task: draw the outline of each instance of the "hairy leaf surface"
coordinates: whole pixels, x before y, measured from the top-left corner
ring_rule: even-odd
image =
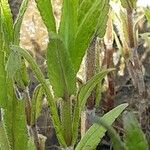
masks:
[[[85,134],[77,146],[75,150],[91,150],[95,149],[99,142],[105,134],[106,130],[104,127],[100,126],[99,125],[94,123]],[[111,125],[115,120],[122,112],[128,105],[129,104],[122,104],[118,106],[117,107],[110,111],[101,118],[102,120],[103,118],[105,122],[109,125]]]

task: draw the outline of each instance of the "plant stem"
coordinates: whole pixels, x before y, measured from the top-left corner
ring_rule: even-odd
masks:
[[[72,104],[70,99],[69,98],[66,100],[62,100],[61,103],[61,119],[63,134],[65,141],[67,145],[67,146],[71,146],[72,140]]]

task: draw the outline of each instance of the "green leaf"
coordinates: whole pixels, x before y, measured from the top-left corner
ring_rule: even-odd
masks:
[[[35,89],[33,95],[31,103],[32,102],[31,114],[32,116],[31,117],[31,121],[33,125],[35,123],[37,118],[38,118],[41,112],[42,108],[43,98],[43,94],[44,92],[41,84],[39,84]]]
[[[78,25],[80,25],[83,20],[85,16],[86,13],[87,15],[87,13],[91,7],[93,3],[95,3],[96,0],[82,0],[81,4],[79,5],[78,12]]]
[[[29,76],[27,72],[27,69],[24,58],[23,59],[20,55],[18,59],[21,59],[21,64],[18,64],[18,69],[17,67],[16,72],[14,76],[14,79],[17,84],[17,86],[20,90],[24,91],[28,85],[29,83]]]
[[[5,38],[7,43],[8,43],[8,46],[13,40],[13,23],[11,11],[8,3],[8,0],[0,0],[0,4],[2,16],[3,29]]]
[[[145,14],[146,18],[150,24],[150,9],[148,8],[146,9],[145,10]]]
[[[1,8],[0,10],[0,83],[1,81],[0,87],[1,91],[0,89],[0,107],[4,107],[6,104],[6,79],[5,64],[5,59],[4,44],[3,34],[2,25],[2,21],[1,16],[2,18],[1,12]]]
[[[113,70],[115,69],[106,69],[108,70],[104,70],[92,77],[86,84],[82,86],[78,94],[77,98],[77,102],[75,106],[75,109],[73,121],[73,144],[75,143],[77,139],[78,129],[78,128],[80,117],[81,112],[84,108],[87,100],[93,90],[98,83],[102,81],[102,80],[107,74],[108,73]]]
[[[128,10],[132,9],[131,10],[136,8],[136,6],[137,0],[121,0],[121,2],[122,6],[126,9],[130,9]]]
[[[34,140],[31,136],[28,141],[28,143],[27,147],[28,145],[27,150],[36,150],[36,147],[34,143]]]
[[[28,51],[23,49],[18,46],[11,45],[11,49],[19,52],[21,56],[23,56],[27,61],[29,63],[32,70],[36,77],[42,85],[43,88],[47,96],[47,99],[49,103],[51,111],[52,120],[56,133],[56,135],[60,144],[64,147],[66,147],[66,144],[64,138],[62,134],[62,131],[60,121],[57,110],[56,104],[49,88],[49,86],[46,81],[44,76],[40,69],[33,58],[32,57],[28,52]]]
[[[101,13],[98,19],[97,32],[96,34],[101,38],[103,38],[105,34],[107,26],[108,17],[109,13],[109,8],[108,3],[105,3],[105,5],[103,9],[103,13]]]
[[[4,67],[5,63],[5,62],[4,58],[5,60],[4,53],[4,52],[0,50],[0,90],[1,88],[0,93],[0,107],[5,107],[6,103],[6,78],[5,65]]]
[[[55,32],[56,34],[56,28],[55,19],[53,14],[52,5],[50,0],[35,0],[37,4],[38,10],[39,10],[45,25],[46,25],[47,28],[49,33],[51,32]]]
[[[111,126],[106,123],[107,122],[102,119],[98,117],[95,117],[94,122],[100,125],[101,126],[102,126],[107,130],[112,142],[113,148],[115,150],[126,150],[125,146],[120,137],[119,134],[117,134],[116,130]]]
[[[19,150],[23,150],[27,148],[27,144],[28,138],[26,125],[25,108],[25,102],[22,100],[18,100],[15,95],[15,93],[11,79],[8,79],[7,84],[7,100],[8,102],[6,107],[3,111],[3,118],[4,124],[6,128],[6,132],[8,136],[12,149]]]
[[[127,113],[124,113],[123,118],[125,134],[125,139],[124,137],[126,148],[127,146],[127,150],[136,150],[134,149],[141,150],[146,150],[150,149],[148,147],[148,142],[147,142],[144,134],[138,122],[133,114],[134,113],[129,112],[125,112]]]
[[[98,21],[99,23],[98,19],[100,15],[104,17],[108,17],[107,16],[106,14],[108,9],[106,9],[106,7],[109,8],[109,0],[97,0],[93,2],[95,3],[90,4],[92,5],[91,6],[88,10],[86,14],[85,13],[81,23],[79,24],[76,35],[75,36],[75,44],[74,48],[70,50],[70,56],[76,73],[77,72],[78,72],[81,62],[86,50],[87,49],[89,45],[91,40],[92,40],[93,36],[97,29]],[[102,27],[105,31],[105,27],[101,26],[101,29]],[[105,10],[106,12],[103,11]],[[80,17],[80,14],[79,15]]]
[[[81,140],[80,141],[75,150],[91,150],[95,149],[98,144],[102,138],[105,134],[106,130],[104,127],[100,126],[99,125],[94,123],[85,134]],[[122,104],[118,106],[104,115],[101,119],[102,119],[109,125],[111,125],[115,120],[122,112],[128,105],[129,104]]]
[[[23,0],[18,14],[17,17],[17,18],[14,25],[14,44],[19,45],[20,39],[20,31],[22,23],[23,17],[24,14],[27,8],[28,4],[28,1],[30,0]]]
[[[64,0],[63,3],[62,14],[61,21],[60,25],[59,34],[63,39],[64,44],[66,49],[68,50],[66,51],[70,51],[73,48],[74,44],[74,38],[76,33],[77,27],[77,12],[78,4],[78,0]]]
[[[104,70],[97,74],[89,80],[86,84],[82,86],[79,92],[78,96],[79,104],[82,110],[85,106],[86,100],[87,100],[94,88],[99,82],[101,82],[104,77],[110,72],[114,70],[115,69],[106,69],[108,70]]]
[[[9,58],[8,59],[8,63],[7,61],[6,68],[7,74],[9,78],[13,78],[16,73],[21,67],[22,62],[20,54],[16,51],[12,51],[10,54]]]
[[[10,144],[7,136],[6,131],[2,122],[0,120],[0,149],[3,150],[11,150]]]
[[[70,97],[75,92],[76,88],[76,84],[75,79],[76,75],[75,74],[69,58],[69,56],[65,47],[62,41],[58,40],[51,40],[51,42],[49,43],[47,55],[47,60],[48,70],[49,74],[50,82],[53,88],[55,96],[57,97],[61,97],[64,99],[66,99],[66,97]]]
[[[47,59],[48,71],[51,85],[52,85],[54,92],[55,96],[58,97],[63,97],[61,98],[65,99],[70,96],[74,93],[76,88],[75,79],[75,74],[72,67],[71,62],[69,58],[69,55],[65,46],[63,42],[59,39],[50,39],[47,50]],[[47,28],[49,33],[51,34],[52,32],[56,33],[55,21],[54,18],[50,1],[45,0],[45,2],[44,2],[40,0],[36,0],[38,8],[39,9],[43,20]],[[62,27],[64,23],[62,21]],[[64,39],[64,37],[60,37],[63,39]],[[65,12],[64,12],[65,14],[67,13]]]

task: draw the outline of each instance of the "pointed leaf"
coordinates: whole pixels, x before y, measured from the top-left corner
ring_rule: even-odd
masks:
[[[78,0],[64,0],[63,3],[62,14],[61,21],[60,25],[59,34],[63,39],[63,41],[67,50],[70,51],[71,48],[73,48],[75,33],[76,35],[77,25],[77,12],[78,4]]]
[[[25,109],[25,104],[23,100],[22,101],[17,99],[15,95],[15,93],[13,85],[11,79],[8,79],[7,84],[7,95],[8,99],[7,100],[8,102],[6,107],[3,111],[3,116],[4,124],[6,128],[6,132],[8,136],[12,149],[19,150],[21,149],[19,148],[25,149],[27,148],[27,144],[28,138],[26,124]]]
[[[109,136],[111,139],[113,147],[114,150],[126,150],[125,146],[121,139],[119,135],[114,128],[110,125],[109,126],[107,122],[102,119],[98,117],[95,117],[94,122],[100,125],[101,126],[103,126],[108,132]]]
[[[81,107],[81,109],[83,109],[85,105],[87,99],[90,95],[96,85],[100,82],[101,82],[104,77],[110,72],[114,70],[115,69],[106,69],[108,70],[104,70],[97,74],[89,80],[86,84],[82,86],[80,91],[78,95],[78,99]]]
[[[81,140],[80,141],[75,150],[91,150],[95,149],[98,144],[102,138],[105,134],[106,130],[104,127],[100,126],[99,125],[94,123],[90,128],[85,134]],[[102,118],[108,125],[111,125],[115,120],[122,112],[128,105],[129,104],[122,104],[118,106],[104,115]]]
[[[56,28],[55,19],[53,14],[52,5],[50,0],[35,0],[37,4],[38,10],[39,10],[45,25],[46,25],[47,29],[49,33],[52,32],[56,32]]]
[[[76,88],[75,77],[76,76],[74,72],[73,68],[71,64],[71,61],[69,60],[69,56],[64,45],[62,41],[58,40],[51,40],[48,47],[47,58],[48,70],[49,74],[50,82],[53,88],[55,96],[58,97],[62,97],[64,100],[65,98],[70,96],[74,93]]]
[[[18,14],[17,17],[17,18],[14,25],[14,44],[19,45],[20,39],[20,31],[22,23],[23,17],[24,14],[27,8],[28,4],[28,1],[30,0],[23,0]]]
[[[12,16],[9,4],[8,5],[8,0],[0,0],[0,6],[2,13],[2,21],[4,30],[4,34],[6,41],[6,42],[10,44],[11,41],[12,43],[13,39],[13,23]]]
[[[52,85],[54,92],[55,96],[58,97],[62,97],[64,100],[67,96],[68,97],[73,94],[76,88],[75,80],[75,76],[67,50],[63,42],[59,39],[50,39],[47,50],[47,59],[48,71],[51,85]],[[53,32],[55,33],[56,31],[55,22],[50,1],[46,0],[44,2],[40,0],[36,0],[38,8],[39,9],[43,20],[46,26],[49,33]],[[64,12],[66,15],[66,10]],[[63,27],[63,23],[62,21],[62,25]]]
[[[93,90],[97,84],[103,80],[103,79],[107,74],[108,73],[113,70],[115,69],[107,69],[109,70],[104,70],[92,77],[86,84],[82,86],[77,97],[77,100],[74,111],[73,126],[73,143],[74,145],[77,139],[78,129],[78,128],[80,117],[81,112],[84,108],[87,100]]]
[[[32,114],[31,119],[31,121],[33,125],[36,121],[36,120],[39,116],[42,109],[43,98],[43,94],[44,92],[41,84],[39,85],[35,88],[33,95],[31,103],[32,102],[31,116]]]
[[[70,50],[70,56],[76,73],[77,72],[78,72],[82,59],[85,54],[85,52],[89,45],[91,40],[92,40],[93,36],[97,29],[98,19],[100,15],[107,17],[106,13],[107,13],[108,9],[104,8],[106,7],[109,8],[109,0],[96,0],[91,6],[90,8],[84,16],[81,23],[80,23],[75,36],[75,46],[74,48]],[[107,10],[105,13],[104,14],[104,10]],[[103,26],[100,27],[103,28]],[[105,28],[104,29],[105,31]]]

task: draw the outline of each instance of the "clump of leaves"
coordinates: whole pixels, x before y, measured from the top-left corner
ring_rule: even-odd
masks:
[[[1,0],[1,15],[1,36],[0,41],[2,44],[2,58],[3,62],[0,63],[0,69],[4,83],[3,92],[1,92],[2,96],[0,103],[3,109],[3,113],[2,117],[6,126],[5,142],[9,143],[12,149],[34,149],[33,138],[28,137],[27,132],[27,125],[31,126],[39,114],[39,106],[41,109],[41,104],[39,102],[44,92],[49,103],[53,123],[60,146],[66,149],[71,147],[73,148],[76,143],[78,135],[78,129],[81,111],[85,108],[85,104],[87,99],[94,88],[105,76],[108,73],[114,69],[103,70],[97,74],[92,78],[78,90],[76,84],[76,75],[79,69],[83,57],[95,32],[98,31],[102,38],[106,27],[107,17],[107,13],[109,10],[109,0],[97,0],[91,1],[83,0],[81,3],[77,0],[64,0],[62,10],[62,16],[60,26],[58,31],[56,30],[56,26],[52,8],[51,1],[47,0],[44,1],[40,0],[36,0],[38,8],[49,33],[49,42],[47,50],[47,62],[49,79],[46,80],[43,74],[35,61],[27,51],[19,47],[19,33],[23,15],[26,9],[28,1],[24,0],[16,23],[13,25],[11,13],[7,1]],[[39,87],[36,88],[34,92],[32,107],[31,112],[27,113],[27,124],[26,121],[24,107],[25,109],[25,99],[20,97],[15,93],[19,88],[15,86],[14,81],[18,83],[23,90],[26,89],[28,82],[24,73],[18,76],[22,67],[22,57],[28,61],[36,77],[40,83]],[[101,138],[102,138],[107,130],[94,123],[81,140],[75,150],[87,150],[87,149],[91,150],[95,148]],[[119,115],[127,106],[127,104],[122,104],[106,114],[102,117],[111,125]],[[57,99],[61,99],[60,116],[57,110],[56,101]],[[50,92],[49,83],[51,84],[54,92],[54,95]],[[72,104],[72,96],[74,97],[75,105],[73,108]],[[101,32],[96,28],[101,27]],[[0,129],[4,131],[5,126]],[[7,103],[4,108],[5,101]],[[0,142],[1,147],[4,146]],[[37,144],[35,148],[39,148]],[[1,148],[6,150],[6,147]],[[104,18],[105,22],[102,22]],[[6,66],[6,60],[8,61]],[[7,142],[7,136],[9,141]],[[9,147],[8,144],[5,146]],[[26,97],[27,101],[28,97]],[[36,144],[35,138],[34,140]]]

